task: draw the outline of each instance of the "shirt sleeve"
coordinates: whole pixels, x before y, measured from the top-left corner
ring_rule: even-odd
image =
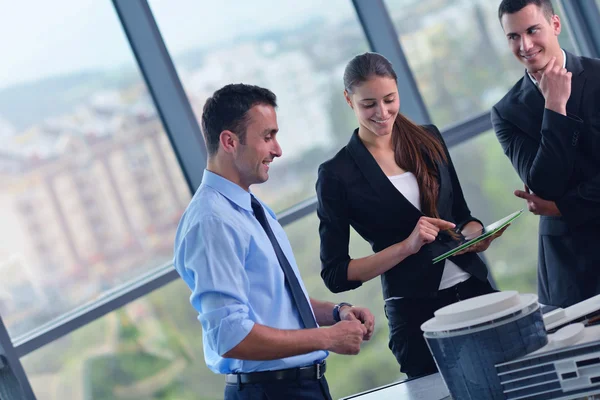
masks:
[[[177,251],[176,264],[184,280],[192,291],[190,302],[199,314],[198,318],[202,325],[208,346],[221,356],[239,344],[252,330],[254,323],[249,314],[249,280],[244,266],[245,254],[247,247],[242,233],[218,218],[209,218],[201,221],[189,229]]]

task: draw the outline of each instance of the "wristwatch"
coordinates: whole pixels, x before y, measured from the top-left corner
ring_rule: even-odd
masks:
[[[339,322],[341,321],[340,314],[340,308],[344,306],[347,306],[352,307],[353,305],[349,303],[345,302],[341,302],[341,303],[335,305],[333,309],[333,318],[335,322]]]

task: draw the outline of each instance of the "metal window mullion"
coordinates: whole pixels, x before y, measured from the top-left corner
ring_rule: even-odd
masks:
[[[149,6],[146,0],[113,0],[113,4],[116,10],[148,88],[152,96],[166,132],[172,145],[192,194],[200,184],[207,157],[206,149],[196,117],[184,89]]]
[[[402,113],[421,125],[431,123],[431,119],[411,70],[392,21],[383,0],[353,0],[354,6],[371,49],[384,56],[391,62],[398,77],[398,89],[402,99],[401,108]]]
[[[563,0],[558,3],[568,21],[568,28],[572,35],[575,43],[576,48],[580,51],[580,55],[595,58],[600,58],[600,12],[596,0]]]
[[[486,111],[450,127],[446,128],[442,131],[442,134],[448,148],[459,144],[492,129],[493,127],[491,121],[490,112]]]
[[[14,349],[18,357],[22,357],[70,333],[119,308],[128,304],[173,281],[179,277],[176,271],[170,266],[166,266],[155,272],[151,272],[139,278],[136,282],[105,296],[101,299],[73,311],[60,319],[27,334],[13,340]]]
[[[19,357],[13,345],[2,318],[0,316],[0,375],[2,379],[0,379],[0,400],[36,400],[35,396]]]

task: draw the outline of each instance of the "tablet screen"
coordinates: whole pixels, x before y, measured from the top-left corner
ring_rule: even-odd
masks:
[[[479,242],[494,234],[509,224],[521,215],[525,211],[522,209],[503,218],[489,225],[478,231],[471,233],[466,236],[461,235],[459,239],[455,242],[456,244],[455,248],[443,254],[438,256],[433,259],[434,264],[447,258]]]

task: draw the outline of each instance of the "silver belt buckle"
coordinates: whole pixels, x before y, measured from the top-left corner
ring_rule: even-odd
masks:
[[[323,365],[321,361],[320,363],[316,364],[316,376],[317,380],[321,379],[323,375],[322,371]]]

